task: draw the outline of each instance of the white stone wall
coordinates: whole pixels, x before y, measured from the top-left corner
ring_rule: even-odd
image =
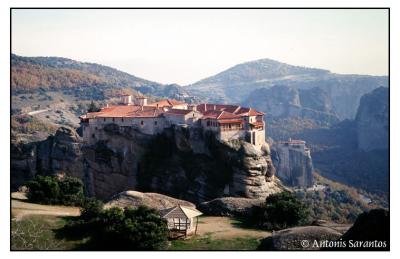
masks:
[[[230,130],[228,131],[220,131],[218,135],[219,139],[222,140],[227,141],[237,139],[244,139],[245,137],[245,131],[243,130]]]
[[[169,121],[172,124],[186,124],[191,125],[198,120],[201,116],[201,114],[197,112],[193,111],[185,115],[180,115],[174,114],[164,113],[164,116],[168,122]]]
[[[163,132],[164,128],[169,127],[169,122],[167,122],[165,118],[161,117],[155,118],[152,117],[148,118],[100,118],[90,119],[88,126],[83,127],[83,137],[86,143],[92,144],[100,140],[104,140],[108,138],[108,137],[102,130],[105,125],[113,123],[123,127],[131,127],[139,129],[142,133],[152,135]]]

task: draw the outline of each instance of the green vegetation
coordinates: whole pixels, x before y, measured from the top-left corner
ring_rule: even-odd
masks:
[[[29,188],[28,199],[33,202],[43,204],[75,205],[81,205],[84,199],[83,190],[83,184],[81,180],[77,178],[66,176],[62,177],[50,176],[44,176],[38,175],[32,180],[27,183],[27,187]]]
[[[203,237],[194,237],[187,240],[175,240],[171,242],[171,246],[167,249],[172,250],[256,250],[256,249],[260,243],[259,239],[254,237],[240,237],[229,239],[212,239],[211,235],[207,235]]]
[[[304,202],[310,210],[310,216],[311,220],[321,219],[341,223],[353,223],[358,215],[363,212],[374,208],[387,207],[386,200],[379,196],[360,191],[355,188],[344,185],[325,178],[314,172],[314,181],[317,183],[326,187],[322,190],[316,191],[308,191],[298,190],[296,193],[298,198]],[[360,194],[370,197],[373,202],[369,204],[362,200]]]
[[[168,231],[166,223],[159,215],[156,210],[141,206],[136,209],[130,208],[123,209],[116,207],[105,209],[100,208],[101,204],[93,200],[84,205],[82,209],[82,215],[76,220],[71,222],[59,231],[59,235],[66,238],[80,240],[84,238],[89,238],[89,241],[83,246],[77,249],[92,250],[156,250],[165,249],[167,245]]]
[[[96,112],[100,111],[100,109],[92,100],[89,106],[87,111],[90,112]]]
[[[88,239],[70,240],[57,238],[57,232],[67,224],[68,220],[67,218],[63,218],[45,215],[37,215],[26,217],[20,220],[12,220],[11,225],[11,250],[70,250],[85,243]]]
[[[266,200],[264,205],[254,207],[251,217],[249,219],[251,224],[263,229],[270,230],[282,229],[295,226],[304,224],[308,222],[308,216],[309,212],[305,204],[298,199],[295,194],[288,192],[283,192],[268,196]]]
[[[50,134],[54,134],[56,132],[57,128],[57,127],[49,123],[47,123],[35,117],[28,115],[15,115],[11,117],[11,129],[12,131],[17,133],[32,134],[39,132],[45,132]]]

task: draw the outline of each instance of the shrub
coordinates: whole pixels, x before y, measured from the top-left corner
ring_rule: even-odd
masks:
[[[78,205],[82,204],[84,196],[83,185],[82,181],[80,179],[73,177],[65,176],[63,179],[58,181],[58,182],[60,189],[60,202],[65,205]]]
[[[156,250],[165,248],[168,234],[167,226],[164,220],[160,218],[159,214],[154,210],[142,206],[136,209],[130,208],[123,209],[116,207],[114,207],[104,211],[101,218],[101,234],[97,236],[105,241],[108,249],[113,250]],[[98,242],[101,244],[104,242]]]
[[[88,112],[96,112],[100,111],[100,108],[92,101],[88,107]]]
[[[75,238],[89,237],[89,241],[83,249],[88,250],[155,250],[164,249],[167,243],[168,231],[166,222],[161,218],[156,210],[145,207],[131,208],[127,208],[123,209],[118,207],[113,207],[109,209],[103,209],[101,202],[92,199],[88,199],[83,206],[81,217],[67,225],[61,230],[64,235],[68,235]]]
[[[103,203],[100,201],[94,198],[86,198],[83,203],[82,206],[81,210],[81,214],[80,216],[82,220],[88,221],[100,216],[103,211]]]
[[[29,188],[28,197],[30,201],[39,203],[48,204],[57,204],[60,196],[60,189],[56,178],[49,176],[43,176],[37,175],[35,179],[27,183],[27,187]]]
[[[84,196],[83,193],[83,184],[81,180],[77,178],[65,176],[64,178],[60,179],[54,176],[43,176],[39,175],[26,184],[29,189],[28,196],[29,200],[35,202],[45,204],[77,205],[80,205],[83,201]]]
[[[305,205],[293,194],[289,192],[281,192],[283,193],[274,194],[267,197],[265,204],[254,208],[251,219],[257,226],[268,230],[277,229],[281,229],[295,226],[300,225],[307,222],[309,213]]]

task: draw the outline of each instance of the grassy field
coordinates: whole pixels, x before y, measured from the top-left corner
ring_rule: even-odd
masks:
[[[257,249],[257,248],[260,243],[260,239],[253,237],[240,237],[225,239],[216,239],[209,235],[204,236],[199,236],[195,237],[185,240],[176,240],[172,241],[169,250],[253,250]]]
[[[29,215],[20,220],[13,219],[11,223],[11,250],[71,250],[75,249],[86,242],[88,240],[69,240],[61,238],[57,236],[57,230],[61,229],[68,221],[68,217],[63,217],[51,215]]]

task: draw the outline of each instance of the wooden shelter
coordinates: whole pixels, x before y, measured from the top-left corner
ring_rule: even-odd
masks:
[[[195,234],[197,233],[198,221],[198,216],[203,214],[195,208],[179,205],[177,206],[166,209],[160,211],[161,218],[165,219],[167,220],[168,228],[170,231],[171,236],[175,237],[179,237],[180,234],[185,236]]]

